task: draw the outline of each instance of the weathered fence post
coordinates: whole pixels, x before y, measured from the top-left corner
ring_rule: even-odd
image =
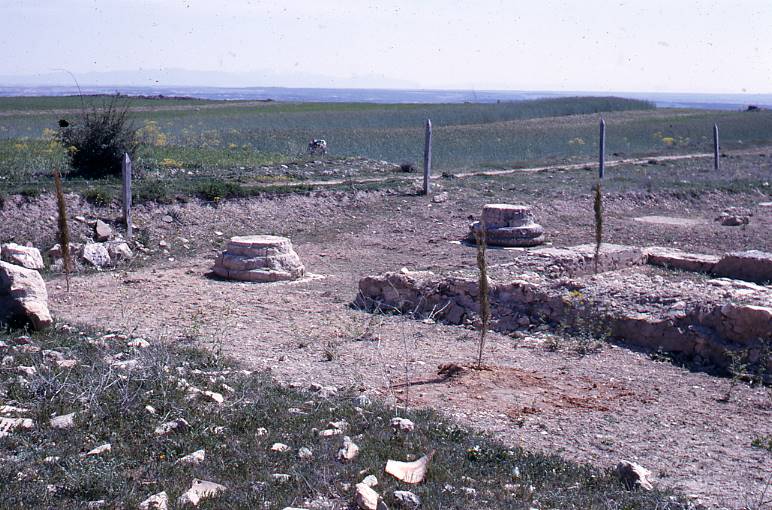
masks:
[[[430,192],[430,181],[432,157],[432,127],[431,120],[427,119],[426,123],[425,136],[424,159],[424,171],[423,190],[423,194],[428,195]]]
[[[132,229],[131,210],[132,192],[131,188],[132,180],[132,163],[129,156],[126,152],[122,164],[122,191],[123,213],[123,219],[126,225],[127,240],[130,240],[132,236]]]
[[[605,168],[605,141],[606,127],[605,120],[601,117],[599,129],[599,178],[602,179],[604,178]]]
[[[713,131],[713,138],[714,160],[714,170],[718,171],[720,167],[719,158],[720,157],[719,150],[719,130],[717,124],[714,124]]]

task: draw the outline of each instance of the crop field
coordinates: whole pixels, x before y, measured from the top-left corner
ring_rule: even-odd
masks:
[[[180,174],[202,178],[221,177],[236,169],[240,175],[261,175],[261,166],[308,159],[304,151],[310,138],[327,139],[330,157],[362,157],[396,163],[409,162],[421,167],[425,119],[431,118],[434,126],[433,167],[439,171],[526,166],[541,162],[569,162],[592,161],[598,156],[598,114],[603,114],[607,123],[607,152],[610,158],[616,155],[637,156],[707,152],[712,149],[712,125],[720,124],[722,148],[729,150],[764,145],[772,141],[772,112],[728,112],[656,109],[646,102],[614,98],[563,98],[499,104],[381,105],[371,104],[236,102],[139,98],[130,100],[131,118],[144,145],[134,166],[157,178],[167,179]],[[7,192],[45,180],[54,164],[67,171],[63,149],[53,141],[58,119],[78,120],[80,97],[57,98],[0,98],[0,188]],[[86,97],[86,105],[95,105],[105,98]]]

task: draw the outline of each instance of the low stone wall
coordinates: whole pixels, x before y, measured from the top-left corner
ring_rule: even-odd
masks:
[[[752,365],[764,365],[772,375],[772,319],[772,288],[722,278],[703,281],[668,279],[646,273],[639,268],[629,268],[576,278],[549,279],[532,272],[514,276],[503,281],[490,281],[492,328],[506,333],[536,323],[565,324],[569,326],[588,323],[601,324],[610,335],[630,345],[696,357],[725,370],[731,362],[731,353],[740,353]],[[479,290],[476,278],[467,276],[440,276],[430,272],[412,272],[405,269],[399,272],[360,279],[357,305],[370,310],[393,311],[415,315],[417,319],[429,317],[451,324],[459,324],[476,320],[479,310]]]

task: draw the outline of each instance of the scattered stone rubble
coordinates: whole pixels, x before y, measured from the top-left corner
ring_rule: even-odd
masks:
[[[476,243],[479,235],[484,231],[486,244],[494,246],[513,247],[527,247],[539,245],[544,243],[544,228],[535,222],[530,207],[523,205],[495,204],[488,204],[483,207],[481,220],[471,224],[468,238],[470,242]]]
[[[213,270],[216,275],[228,279],[253,282],[270,282],[296,280],[303,277],[305,273],[305,269],[288,238],[268,235],[235,236],[228,241],[227,250],[218,255]]]
[[[544,323],[556,323],[570,326],[590,322],[602,324],[610,335],[637,346],[681,354],[725,370],[731,364],[733,353],[742,353],[751,366],[758,366],[772,375],[772,359],[764,354],[772,338],[772,287],[735,279],[694,277],[686,273],[667,273],[642,265],[647,262],[685,270],[706,270],[711,273],[762,281],[772,280],[772,255],[759,252],[732,253],[718,259],[661,248],[646,249],[604,244],[598,263],[599,274],[594,274],[594,256],[588,245],[571,248],[547,248],[517,254],[514,262],[489,268],[492,329],[506,332]],[[368,309],[393,309],[454,324],[474,322],[479,314],[478,275],[472,270],[442,277],[430,272],[403,271],[360,279],[357,304]]]

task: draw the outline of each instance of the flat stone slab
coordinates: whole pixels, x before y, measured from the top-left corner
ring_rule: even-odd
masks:
[[[674,269],[693,272],[711,273],[721,258],[718,256],[685,252],[680,250],[666,247],[653,246],[644,248],[644,253],[648,264]]]
[[[755,250],[740,252],[735,252],[724,255],[716,265],[713,271],[714,274],[725,277],[745,280],[753,282],[767,282],[772,281],[772,253]]]
[[[705,224],[709,223],[703,219],[691,218],[675,217],[652,215],[650,216],[645,216],[632,218],[635,221],[645,223],[670,226],[687,227]]]
[[[529,252],[529,258],[544,259],[547,263],[547,272],[554,276],[561,275],[571,276],[595,272],[595,244],[585,244],[564,248],[549,247],[536,249]],[[640,247],[605,243],[600,247],[597,268],[599,272],[611,271],[644,264],[646,259]]]

